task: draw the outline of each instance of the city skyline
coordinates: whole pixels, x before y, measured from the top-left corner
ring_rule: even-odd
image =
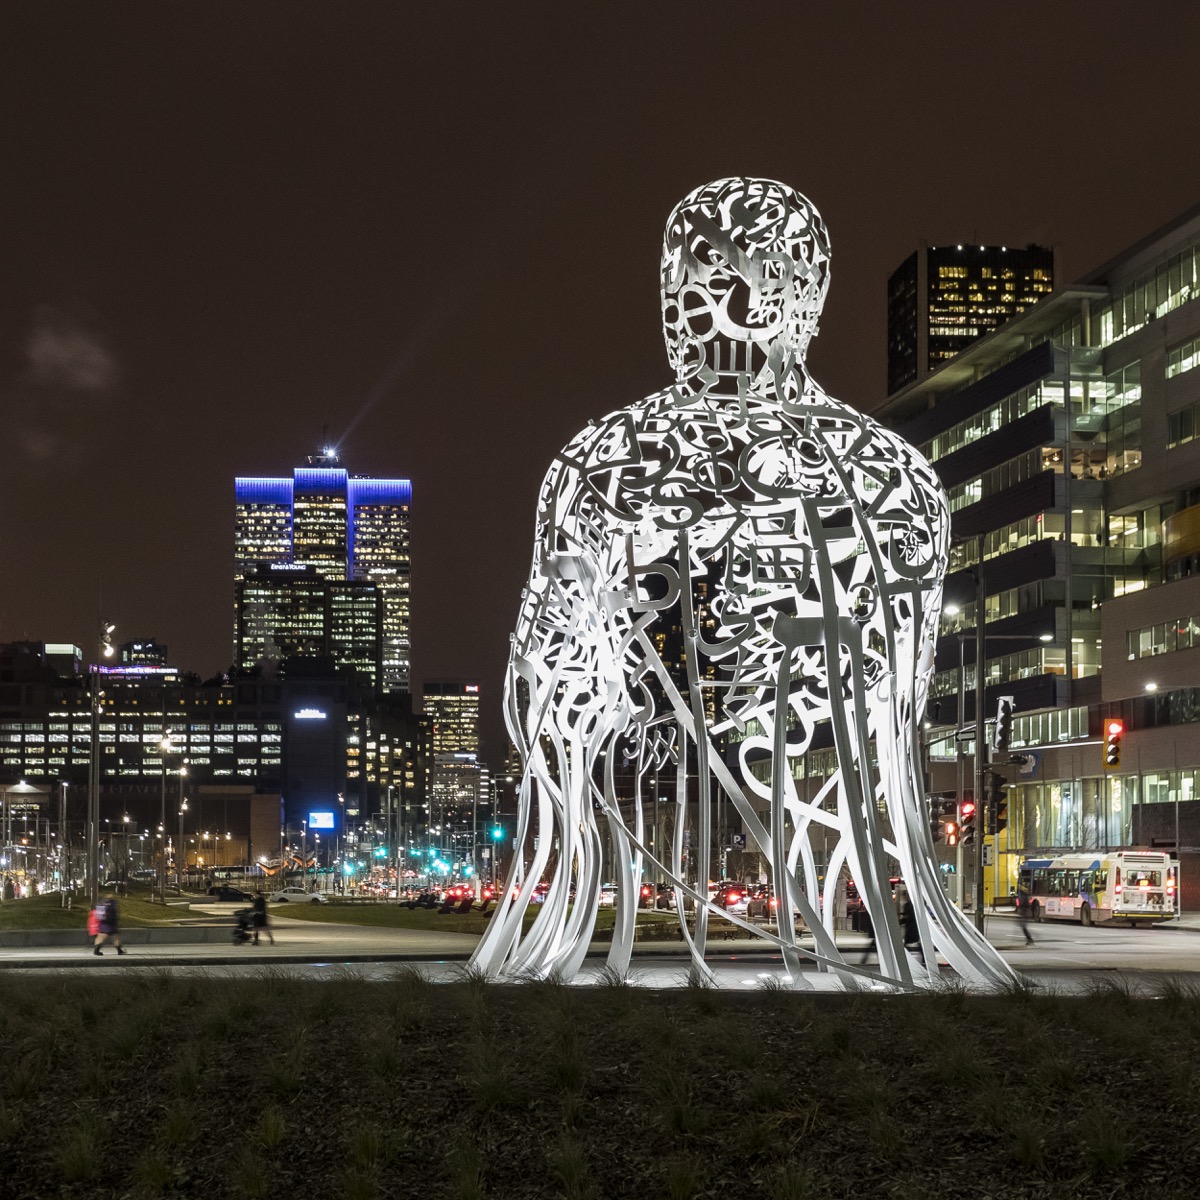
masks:
[[[230,476],[286,474],[318,445],[321,428],[356,473],[411,478],[420,499],[413,531],[414,677],[481,681],[487,760],[503,756],[499,717],[504,662],[530,555],[537,489],[554,453],[576,429],[670,382],[657,325],[657,253],[663,220],[683,194],[704,180],[741,172],[778,177],[813,198],[828,219],[835,261],[829,305],[811,356],[815,375],[831,392],[868,409],[883,398],[887,277],[920,240],[1061,247],[1057,279],[1069,284],[1196,202],[1200,175],[1188,152],[1200,120],[1191,101],[1189,53],[1200,27],[1192,6],[1167,2],[1133,27],[1117,5],[1088,14],[1025,2],[965,15],[952,3],[872,14],[794,13],[783,5],[731,13],[713,4],[667,4],[628,20],[588,11],[553,20],[533,5],[461,17],[370,5],[334,16],[265,4],[215,21],[197,8],[28,6],[0,16],[0,136],[11,200],[0,243],[7,284],[0,295],[1,399],[10,450],[0,545],[6,567],[0,638],[78,642],[90,658],[100,617],[117,623],[119,639],[152,635],[171,647],[172,661],[207,676],[230,665]],[[1003,79],[982,68],[1003,59]]]

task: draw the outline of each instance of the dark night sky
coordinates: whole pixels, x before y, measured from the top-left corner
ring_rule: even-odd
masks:
[[[1200,199],[1200,110],[1195,91],[1200,9],[1194,2],[1122,3],[578,3],[63,3],[15,0],[0,11],[0,414],[6,448],[0,531],[0,636],[93,643],[101,605],[121,637],[157,636],[177,664],[211,675],[231,659],[232,477],[288,473],[329,429],[351,471],[410,477],[414,484],[414,653],[416,678],[475,676],[485,687],[490,756],[502,754],[498,700],[511,624],[528,564],[535,492],[553,453],[584,423],[669,382],[658,324],[657,267],[662,224],[675,202],[696,184],[731,173],[776,176],[819,205],[833,239],[833,288],[811,362],[826,388],[849,403],[874,404],[884,389],[885,278],[920,240],[1058,244],[1064,280],[1077,277]]]

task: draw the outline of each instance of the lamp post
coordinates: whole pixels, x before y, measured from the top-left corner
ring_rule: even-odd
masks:
[[[186,844],[184,840],[184,816],[188,808],[188,803],[187,799],[181,799],[178,815],[179,819],[179,832],[176,855],[177,877],[177,886],[182,890],[182,868],[186,863]],[[183,863],[179,862],[182,854]],[[181,780],[181,792],[182,790],[182,778]]]
[[[99,875],[100,772],[99,723],[102,693],[100,689],[100,663],[92,664],[90,705],[91,711],[87,837],[87,868],[86,877],[90,906],[95,907],[98,901]],[[111,658],[114,652],[112,637],[116,626],[101,619],[99,645],[102,658]]]
[[[60,894],[61,907],[68,907],[71,888],[69,840],[66,823],[68,781],[60,780],[59,840],[58,859]]]
[[[956,730],[957,795],[961,805],[964,792],[964,775],[963,738],[967,731],[965,721],[965,641],[972,635],[975,643],[973,790],[975,805],[972,821],[975,830],[973,859],[974,885],[974,924],[981,933],[984,928],[984,880],[983,859],[985,796],[985,777],[987,770],[987,756],[985,748],[986,643],[990,641],[1053,642],[1054,634],[1047,632],[1040,634],[994,634],[986,632],[986,598],[983,574],[982,543],[980,538],[980,558],[977,579],[975,626],[973,633],[959,632],[958,700]],[[963,856],[961,835],[958,845],[958,875],[962,878]],[[949,604],[944,611],[949,615],[956,615],[959,609]]]
[[[161,859],[159,874],[159,884],[160,902],[165,905],[165,897],[167,866],[166,841],[166,754],[174,749],[168,728],[163,725],[160,743],[160,778],[161,782],[160,797],[160,820],[159,829],[161,841],[160,847]]]

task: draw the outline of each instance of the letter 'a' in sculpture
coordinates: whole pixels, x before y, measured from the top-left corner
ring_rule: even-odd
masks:
[[[829,283],[829,243],[821,217],[805,197],[775,181],[735,178],[706,184],[686,197],[668,219],[661,266],[662,317],[675,385],[587,426],[555,459],[540,493],[533,564],[513,640],[505,697],[507,727],[524,759],[516,845],[532,849],[529,862],[518,852],[505,892],[472,962],[491,974],[576,974],[594,931],[608,840],[618,905],[609,965],[624,974],[629,964],[642,877],[669,881],[695,968],[702,971],[710,898],[714,809],[728,806],[767,861],[780,920],[764,928],[730,917],[781,955],[792,986],[806,986],[801,956],[846,986],[928,987],[938,953],[973,987],[1003,987],[1014,979],[1011,970],[947,899],[940,882],[922,786],[918,731],[931,669],[949,535],[947,500],[934,472],[911,445],[823,392],[804,362]],[[813,839],[828,848],[827,879],[849,870],[876,930],[878,968],[845,961],[834,941],[834,887],[821,890]],[[801,798],[791,768],[812,745],[833,745],[837,768],[815,795]],[[906,950],[888,883],[898,869],[916,908],[922,955]],[[670,843],[647,830],[652,804],[665,783],[670,793]],[[549,872],[549,886],[531,927],[522,924],[535,883]],[[798,951],[795,917],[801,917],[815,944]]]

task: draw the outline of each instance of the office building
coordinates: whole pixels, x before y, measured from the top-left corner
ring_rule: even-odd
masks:
[[[888,279],[888,393],[894,393],[911,382],[923,379],[972,343],[1051,294],[1054,278],[1054,250],[1030,244],[1025,248],[960,244],[933,246],[923,243]]]
[[[383,600],[378,586],[369,580],[324,579],[313,566],[276,565],[256,568],[236,583],[236,637],[235,662],[239,670],[271,669],[288,658],[326,658],[340,668],[356,671],[378,691],[383,677]]]
[[[473,861],[478,853],[479,831],[490,819],[490,793],[487,770],[480,758],[480,691],[478,683],[457,681],[426,681],[423,690],[423,705],[429,737],[427,759],[429,774],[430,824],[445,861]]]
[[[168,658],[168,647],[149,638],[124,642],[118,648],[118,662],[125,666],[166,666]]]
[[[0,645],[0,787],[21,780],[52,791],[64,784],[70,801],[68,818],[79,836],[92,746],[92,686],[98,689],[97,747],[99,752],[102,820],[115,829],[129,815],[131,828],[156,830],[165,793],[171,833],[185,797],[188,801],[187,831],[198,836],[217,828],[246,840],[255,796],[276,796],[278,812],[276,841],[297,842],[312,813],[324,813],[332,836],[360,836],[376,827],[389,799],[403,806],[410,840],[425,842],[427,820],[422,723],[404,692],[380,697],[364,677],[316,658],[289,658],[273,677],[249,676],[206,681],[170,666],[124,665],[95,667],[88,675],[60,673],[56,646],[25,642]],[[219,794],[228,798],[219,820],[202,796]]]
[[[1012,749],[1022,754],[1021,765],[999,764],[1008,781],[1008,825],[992,841],[992,865],[985,874],[986,891],[1008,892],[1021,855],[1144,844],[1183,851],[1200,844],[1200,738],[1200,439],[1195,434],[1200,401],[1200,219],[1199,207],[962,350],[944,365],[891,395],[875,415],[921,448],[940,474],[951,501],[953,543],[928,713],[931,766],[935,790],[961,791],[953,737],[961,687],[966,725],[974,723],[975,623],[984,619],[985,717],[992,717],[1002,696],[1015,698]],[[1123,721],[1123,750],[1116,768],[1102,760],[1104,721]],[[811,756],[799,772],[818,780],[829,764]],[[1197,870],[1183,865],[1184,904],[1200,904],[1188,881]]]
[[[241,582],[270,569],[289,568],[327,582],[350,581],[373,584],[381,600],[381,685],[384,690],[408,691],[410,671],[410,516],[412,493],[410,480],[366,478],[349,474],[331,450],[310,457],[306,466],[294,469],[291,478],[238,477],[235,482],[235,582]],[[297,607],[311,602],[307,599],[296,598]]]

